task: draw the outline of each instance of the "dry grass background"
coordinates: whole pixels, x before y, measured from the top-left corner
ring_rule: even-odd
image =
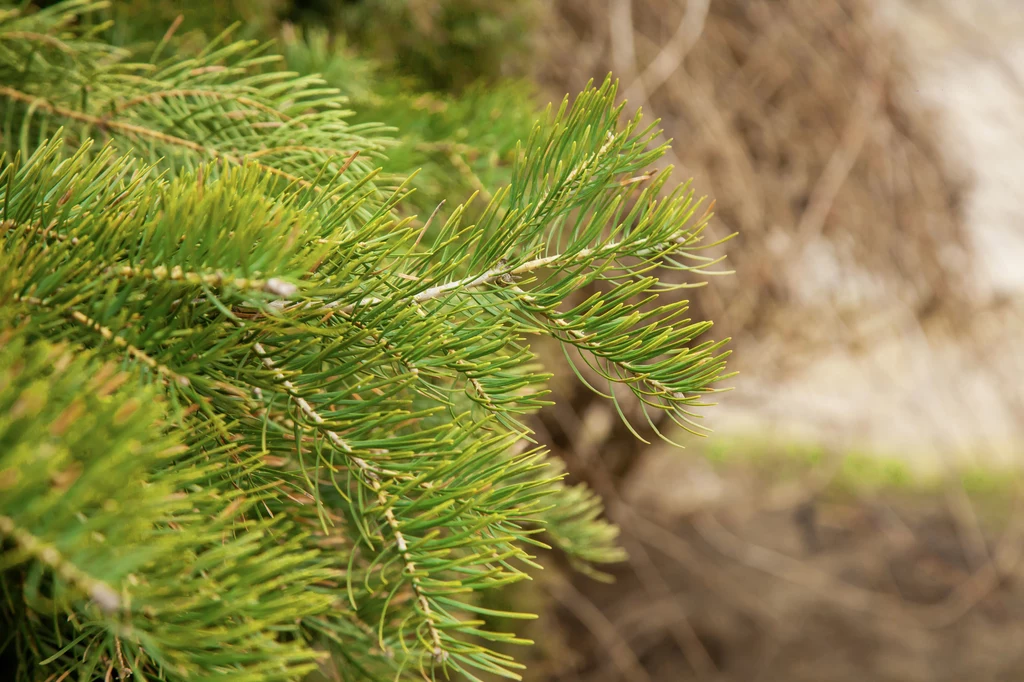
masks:
[[[962,206],[966,183],[943,160],[933,114],[907,93],[910,76],[895,35],[880,31],[865,0],[692,0],[610,0],[606,11],[590,0],[562,0],[548,37],[568,59],[551,60],[542,73],[554,91],[572,90],[589,77],[612,70],[622,81],[629,104],[661,119],[674,144],[670,159],[682,177],[693,177],[698,191],[715,199],[719,234],[739,233],[728,249],[735,276],[721,279],[695,297],[695,313],[716,321],[717,333],[733,336],[742,349],[751,337],[781,372],[816,346],[841,344],[854,349],[870,340],[872,320],[898,306],[931,323],[963,309],[965,290],[960,286],[971,263],[964,242]]]
[[[982,423],[989,405],[969,406],[974,383],[990,389],[1001,419],[1024,423],[1024,410],[1013,377],[1024,377],[1024,368],[1006,365],[1020,354],[1006,348],[1020,302],[992,299],[976,281],[976,253],[965,210],[972,179],[948,154],[949,133],[920,97],[903,36],[878,23],[871,0],[557,0],[546,23],[549,54],[538,76],[553,94],[577,90],[587,80],[614,70],[630,103],[663,120],[680,178],[693,177],[698,192],[715,198],[718,236],[739,233],[727,246],[732,274],[693,294],[693,318],[716,320],[715,336],[733,336],[734,366],[756,381],[736,392],[769,419],[796,419],[791,401],[772,413],[777,388],[795,381],[809,411],[837,393],[833,436],[812,464],[794,465],[764,442],[747,442],[759,461],[716,468],[700,457],[640,447],[608,406],[571,382],[559,387],[557,410],[544,414],[537,430],[574,472],[604,494],[631,557],[612,586],[550,578],[545,587],[560,629],[539,631],[541,655],[530,678],[584,682],[701,680],[932,681],[1023,679],[1024,592],[1017,587],[1024,522],[1015,473],[994,486],[968,489],[939,455],[939,472],[948,482],[925,493],[879,489],[853,477],[838,485],[851,434],[878,423],[914,422],[915,436],[938,453],[952,442],[942,413]],[[916,405],[947,389],[960,395],[915,423]],[[810,371],[838,382],[811,390],[800,383]],[[852,378],[874,388],[860,393]],[[882,400],[899,392],[901,403]]]

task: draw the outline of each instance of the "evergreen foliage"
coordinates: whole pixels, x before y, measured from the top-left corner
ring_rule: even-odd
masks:
[[[317,77],[283,71],[279,59],[255,42],[215,39],[196,53],[174,52],[168,37],[146,55],[113,46],[110,27],[94,20],[102,1],[68,0],[36,12],[21,2],[0,2],[0,110],[4,151],[0,182],[0,650],[11,680],[295,680],[323,665],[347,681],[519,675],[520,665],[490,647],[519,640],[489,627],[494,618],[531,617],[482,607],[480,595],[530,577],[538,549],[553,544],[582,567],[622,558],[593,493],[564,483],[560,466],[532,442],[524,419],[544,405],[546,376],[528,344],[537,335],[555,338],[607,379],[594,389],[614,401],[625,390],[685,427],[724,374],[722,343],[699,340],[710,324],[689,321],[683,304],[651,273],[656,266],[699,272],[714,262],[700,254],[705,214],[686,187],[667,188],[653,129],[623,118],[611,80],[550,111],[512,151],[507,185],[489,187],[489,200],[448,197],[453,208],[430,228],[407,213],[412,185],[385,154],[402,146],[385,126],[349,113],[344,95]],[[570,300],[574,291],[594,284],[599,292],[583,301]],[[458,190],[437,180],[435,191]],[[452,135],[441,125],[430,137]]]
[[[236,37],[276,36],[286,70],[306,76],[318,76],[344,96],[350,123],[388,123],[387,157],[379,160],[384,174],[406,181],[417,191],[404,201],[402,209],[430,215],[441,203],[479,191],[485,197],[488,190],[508,183],[516,143],[528,136],[538,112],[531,86],[522,80],[499,80],[495,64],[525,49],[530,3],[516,5],[517,10],[471,0],[445,4],[431,2],[408,5],[362,0],[342,4],[261,0],[214,3],[196,0],[118,0],[82,18],[102,30],[103,39],[129,52],[133,58],[148,61],[156,48],[164,55],[200,56],[226,30]],[[397,59],[413,46],[430,56]],[[431,73],[462,74],[458,79],[433,76],[421,67],[429,62]],[[451,24],[466,45],[452,46]],[[298,25],[280,21],[283,16],[306,21]],[[442,217],[457,204],[439,206]]]
[[[298,28],[286,25],[279,44],[288,69],[303,74],[317,74],[344,95],[353,109],[352,122],[386,121],[393,128],[394,142],[388,147],[383,166],[384,173],[408,178],[415,191],[404,205],[428,216],[443,201],[477,192],[489,200],[489,191],[510,182],[517,142],[528,137],[538,112],[530,85],[521,81],[504,81],[491,85],[482,80],[455,92],[424,90],[416,79],[358,54],[345,41],[344,34],[331,36],[323,27]],[[443,216],[454,206],[441,208]]]
[[[531,29],[539,18],[541,7],[535,0],[518,0],[514,2],[494,2],[490,0],[411,0],[404,2],[389,0],[351,0],[339,3],[332,0],[293,0],[287,14],[298,20],[326,21],[345,32],[366,53],[393,65],[396,70],[411,76],[431,90],[457,91],[481,79],[491,82],[501,76],[521,76],[525,72],[534,33]]]

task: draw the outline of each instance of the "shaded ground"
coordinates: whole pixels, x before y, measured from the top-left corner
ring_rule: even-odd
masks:
[[[554,581],[548,585],[560,631],[540,637],[548,658],[529,678],[564,682],[714,680],[722,681],[891,682],[1014,681],[1024,679],[1024,589],[1018,564],[1023,527],[1012,498],[1013,483],[979,491],[974,499],[962,492],[859,494],[840,486],[815,494],[814,473],[769,485],[778,475],[750,471],[728,483],[705,470],[692,485],[717,488],[720,495],[670,522],[667,508],[651,509],[646,489],[633,492],[648,502],[613,507],[613,512],[624,526],[631,564],[614,569],[614,585],[578,579],[574,587]]]

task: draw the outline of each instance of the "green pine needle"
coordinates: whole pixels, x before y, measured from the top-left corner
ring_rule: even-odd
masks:
[[[531,551],[553,544],[584,569],[624,558],[594,493],[562,482],[562,468],[531,442],[527,418],[548,403],[548,378],[528,344],[537,334],[557,339],[607,380],[610,397],[621,387],[686,428],[694,428],[692,410],[724,377],[722,343],[701,340],[710,323],[692,322],[656,275],[660,267],[701,273],[716,262],[699,254],[707,218],[687,188],[670,189],[653,129],[623,118],[611,79],[562,104],[513,153],[509,185],[491,187],[482,206],[450,198],[451,211],[431,227],[403,215],[412,180],[377,170],[391,141],[384,125],[354,122],[339,93],[317,78],[275,70],[273,57],[256,44],[221,40],[196,57],[133,64],[84,19],[104,3],[68,0],[38,13],[0,2],[0,105],[5,156],[0,169],[0,570],[0,650],[14,651],[17,682],[67,675],[86,681],[133,674],[139,680],[297,680],[321,664],[340,669],[345,679],[407,679],[494,674],[519,680],[521,666],[489,646],[527,641],[490,629],[489,619],[532,617],[484,608],[479,595],[527,578],[539,565]],[[583,286],[598,291],[582,302],[572,296]]]

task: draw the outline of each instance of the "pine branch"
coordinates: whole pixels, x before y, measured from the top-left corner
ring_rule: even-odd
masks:
[[[178,147],[216,159],[222,159],[237,165],[243,165],[262,155],[284,151],[312,151],[324,153],[333,156],[344,156],[344,152],[339,152],[308,147],[291,146],[255,152],[242,156],[223,153],[214,148],[204,146],[186,139],[134,124],[105,117],[93,116],[54,105],[40,97],[35,97],[8,87],[0,86],[0,95],[29,104],[32,109],[40,109],[54,115],[91,125],[101,131],[111,130],[123,133],[127,136],[150,139],[171,147]],[[275,167],[257,163],[265,171],[283,178],[289,182],[316,191],[323,191],[321,186]],[[178,95],[183,97],[203,93],[195,90],[181,90]],[[349,158],[348,164],[358,155],[358,151],[347,154]],[[241,97],[237,102],[244,103]]]
[[[353,122],[338,93],[315,78],[274,71],[268,56],[252,43],[213,42],[201,55],[137,65],[87,28],[92,4],[73,0],[36,14],[14,8],[0,16],[0,106],[8,155],[0,166],[0,371],[24,378],[0,384],[0,489],[16,476],[15,495],[0,495],[0,533],[16,546],[16,564],[0,564],[0,583],[26,599],[0,605],[0,624],[13,627],[17,655],[49,674],[99,680],[116,668],[154,679],[295,680],[327,650],[346,674],[376,679],[492,674],[518,679],[522,665],[491,647],[523,640],[488,628],[490,619],[530,617],[483,607],[479,596],[530,576],[540,531],[582,565],[616,560],[615,529],[601,519],[599,500],[585,489],[568,486],[519,420],[544,405],[547,380],[527,341],[541,334],[578,349],[609,380],[686,426],[699,396],[718,390],[724,359],[719,343],[695,341],[710,325],[685,319],[685,307],[654,274],[661,266],[699,277],[716,261],[699,255],[705,221],[687,189],[667,190],[667,174],[652,171],[654,130],[622,119],[612,81],[588,90],[540,123],[515,154],[508,187],[496,187],[482,211],[462,203],[438,226],[402,217],[410,183],[380,175],[372,165],[388,144],[381,125]],[[122,370],[122,393],[90,391],[115,365]],[[42,403],[28,427],[10,430],[10,414]],[[96,607],[106,602],[101,583],[118,595],[122,608],[110,613]],[[50,343],[82,358],[47,364]],[[599,293],[579,303],[573,293],[592,284]],[[60,626],[40,625],[43,612],[60,614]],[[20,42],[9,36],[30,33],[54,37]]]
[[[352,455],[353,449],[335,432],[325,428],[325,432],[334,444],[350,455],[352,460],[367,477],[380,505],[384,510],[384,515],[401,553],[416,595],[425,616],[431,639],[434,645],[433,655],[441,663],[444,659],[441,641],[427,600],[417,577],[415,564],[411,557],[407,543],[400,529],[389,499],[382,486],[378,472],[362,458]],[[296,388],[276,367],[272,359],[260,343],[254,343],[253,349],[267,367],[274,372],[275,377],[292,396],[305,415],[322,426],[325,421],[298,392]]]
[[[612,242],[593,249],[588,248],[572,253],[562,253],[533,259],[511,268],[506,265],[493,268],[479,275],[467,277],[431,287],[412,296],[410,303],[421,303],[442,297],[453,292],[462,293],[489,285],[499,284],[504,285],[511,284],[518,277],[548,267],[567,267],[575,263],[587,262],[621,253],[625,244],[621,242]],[[646,246],[647,238],[636,240],[628,245],[634,250],[631,255],[641,258],[654,254],[662,254],[671,246],[687,246],[693,242],[693,233],[688,231],[683,235],[666,242]],[[381,303],[383,299],[370,297],[364,299],[341,310],[346,313],[351,313],[356,306],[370,306]],[[693,268],[696,272],[718,263],[720,259]],[[636,246],[646,247],[635,251]]]
[[[104,582],[93,577],[66,558],[51,544],[39,539],[23,528],[19,528],[13,518],[6,516],[0,516],[0,536],[10,537],[14,541],[15,551],[44,564],[61,579],[89,597],[105,613],[115,613],[121,606],[121,599],[117,592]]]
[[[28,30],[33,33],[62,32],[59,49],[48,42],[10,43],[10,50],[0,55],[0,98],[6,108],[4,138],[9,151],[15,143],[25,157],[32,152],[28,139],[44,139],[64,125],[64,138],[108,136],[126,152],[129,148],[165,166],[193,168],[196,160],[217,160],[233,166],[252,164],[292,185],[333,195],[341,176],[351,169],[350,187],[371,181],[374,168],[355,157],[375,158],[389,143],[382,125],[347,126],[343,98],[313,77],[289,78],[290,74],[266,69],[277,58],[265,55],[255,43],[212,44],[200,56],[149,64],[127,63],[127,53],[109,47],[87,30],[89,16],[102,8],[103,3],[69,1],[37,13],[10,12],[0,18],[0,37]]]
[[[29,341],[24,331],[9,331],[0,334],[0,412],[6,416],[0,430],[0,536],[13,540],[13,547],[0,562],[0,582],[7,595],[22,595],[0,605],[0,618],[26,664],[36,666],[45,657],[70,670],[106,666],[109,651],[139,675],[140,645],[145,642],[145,656],[160,659],[171,669],[187,673],[208,669],[213,659],[203,647],[178,648],[177,615],[211,608],[195,604],[196,595],[219,592],[226,597],[236,588],[205,572],[182,586],[181,578],[193,570],[187,557],[215,566],[224,562],[257,577],[268,570],[296,583],[285,598],[320,611],[328,605],[321,597],[294,594],[330,574],[322,568],[290,570],[288,565],[307,563],[311,557],[298,552],[285,562],[275,559],[257,527],[251,535],[233,540],[224,535],[234,513],[245,513],[244,498],[230,495],[226,507],[204,483],[211,470],[164,433],[162,409],[151,391],[138,391],[109,365],[98,365],[90,355]],[[262,635],[249,633],[243,624],[258,610],[274,604],[253,591],[248,600],[232,603],[223,621],[222,641],[245,640],[270,644]],[[312,657],[293,647],[271,646],[284,663],[266,679],[288,679],[310,668]],[[38,621],[18,604],[37,610],[63,609],[69,616],[55,642],[36,630]],[[262,568],[244,558],[262,548]],[[220,514],[219,521],[204,520],[212,505]],[[187,500],[174,492],[176,487],[193,489]],[[273,619],[286,628],[287,613]],[[52,580],[43,580],[43,567],[52,573]],[[183,457],[184,468],[174,464]]]

